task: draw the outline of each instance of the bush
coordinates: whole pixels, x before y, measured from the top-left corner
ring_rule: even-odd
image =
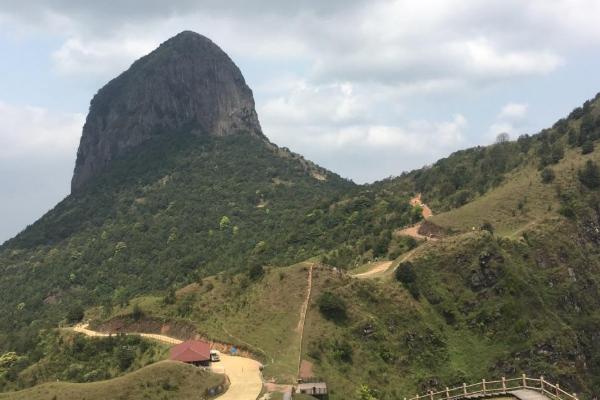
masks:
[[[553,182],[555,178],[555,174],[553,170],[551,168],[547,167],[540,172],[542,182],[546,184]]]
[[[248,278],[252,281],[256,281],[262,278],[263,277],[265,273],[264,268],[261,264],[257,263],[253,263],[248,271]]]
[[[408,261],[399,264],[395,271],[395,276],[398,281],[406,285],[408,285],[416,282],[416,275],[413,264]]]
[[[578,176],[581,183],[585,186],[590,189],[595,189],[600,187],[600,169],[596,163],[590,160],[588,160],[585,165],[583,169],[578,172]]]
[[[172,287],[171,287],[163,299],[163,304],[168,305],[170,305],[175,304],[176,300],[176,293],[174,288]]]
[[[76,323],[81,321],[84,317],[84,310],[82,306],[78,304],[76,305],[71,306],[67,312],[66,318],[69,324],[70,323]]]
[[[489,232],[493,234],[494,232],[494,228],[490,221],[484,221],[481,227],[481,230],[484,230]]]
[[[583,155],[591,153],[594,151],[594,143],[590,140],[588,140],[584,142],[582,146],[582,153]]]
[[[133,306],[132,315],[132,319],[133,317],[134,321],[138,321],[143,318],[144,314],[144,313],[142,309],[139,305],[140,304],[136,304]]]
[[[327,319],[334,321],[339,322],[343,321],[347,319],[347,308],[346,304],[342,298],[336,294],[332,292],[326,290],[319,298],[317,302],[320,311],[323,316]]]
[[[340,341],[336,339],[332,346],[333,358],[339,361],[347,363],[352,363],[353,350],[351,346],[348,342],[344,340]]]
[[[396,279],[404,285],[408,290],[414,299],[418,299],[420,297],[420,293],[419,289],[417,285],[417,275],[414,267],[412,263],[408,261],[399,264],[394,273]]]

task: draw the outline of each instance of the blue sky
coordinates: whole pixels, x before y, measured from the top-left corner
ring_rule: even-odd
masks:
[[[62,0],[32,1],[0,5],[0,222],[0,242],[16,234],[67,195],[82,125],[91,97],[106,82],[175,33],[188,29],[204,34],[221,46],[240,67],[255,95],[259,117],[265,133],[273,142],[287,147],[356,182],[369,182],[422,166],[461,148],[493,142],[495,135],[506,130],[514,138],[523,133],[534,133],[548,126],[600,91],[600,29],[595,16],[600,15],[600,2],[587,0],[518,0],[330,1],[283,2],[274,0],[256,1],[177,0],[172,2],[127,0],[98,2]]]

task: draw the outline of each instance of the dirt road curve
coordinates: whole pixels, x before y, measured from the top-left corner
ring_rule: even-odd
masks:
[[[422,215],[424,219],[426,219],[434,215],[432,211],[426,204],[422,202],[421,197],[421,193],[418,194],[418,195],[414,197],[410,200],[410,204],[414,206],[420,206],[422,209]]]
[[[221,361],[212,365],[213,372],[226,374],[230,381],[230,387],[224,394],[218,397],[219,400],[256,400],[262,389],[262,378],[260,369],[261,365],[259,362],[249,358],[220,354]],[[138,333],[142,337],[162,342],[168,344],[178,344],[182,342],[181,340],[167,336],[158,334]],[[110,335],[95,331],[89,329],[87,324],[79,324],[72,328],[73,331],[94,337],[106,337]]]
[[[377,262],[373,263],[373,267],[367,271],[362,273],[356,274],[353,276],[356,278],[368,278],[375,274],[382,272],[384,272],[388,270],[392,264],[392,261],[379,261],[381,262]]]

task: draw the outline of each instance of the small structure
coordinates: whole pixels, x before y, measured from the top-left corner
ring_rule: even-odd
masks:
[[[326,399],[328,395],[327,386],[325,382],[308,382],[304,383],[298,383],[296,389],[296,393],[306,394],[312,396],[316,397],[320,399]]]
[[[197,366],[210,366],[211,358],[211,347],[209,343],[197,340],[190,340],[177,345],[171,348],[169,358],[172,360],[179,361]]]

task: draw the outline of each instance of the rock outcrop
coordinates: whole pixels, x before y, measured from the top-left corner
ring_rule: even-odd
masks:
[[[166,41],[151,53],[134,62],[129,69],[103,87],[92,99],[79,147],[72,184],[72,191],[76,191],[90,179],[103,170],[116,158],[154,137],[164,135],[189,134],[221,136],[240,133],[263,137],[255,108],[253,96],[240,71],[228,55],[209,39],[194,32],[185,31]]]

